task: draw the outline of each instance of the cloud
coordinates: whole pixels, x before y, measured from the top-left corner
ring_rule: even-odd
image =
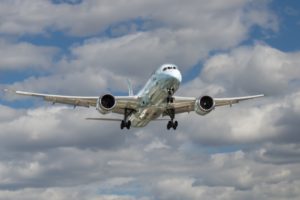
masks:
[[[187,4],[180,1],[138,1],[136,0],[129,3],[125,1],[115,2],[113,7],[109,1],[100,1],[92,0],[84,1],[78,4],[54,4],[49,1],[17,1],[3,1],[1,7],[1,15],[0,32],[7,34],[30,34],[45,33],[48,29],[65,31],[69,34],[73,35],[86,36],[94,35],[103,31],[113,24],[138,18],[147,19],[151,19],[172,29],[177,29],[185,26],[194,27],[192,26],[200,27],[205,23],[205,32],[201,31],[202,34],[216,33],[213,31],[220,27],[227,28],[223,33],[224,37],[234,33],[234,29],[238,35],[243,29],[242,19],[248,26],[257,23],[260,25],[274,24],[274,16],[266,9],[267,1],[247,1],[233,0],[225,2],[211,2],[190,0]],[[214,26],[210,26],[209,21],[215,21]],[[246,16],[241,12],[243,8],[248,8],[245,10]],[[275,25],[268,25],[270,29]]]
[[[57,93],[76,94],[80,91],[85,91],[80,95],[91,95],[109,91],[126,92],[124,75],[132,80],[136,90],[141,88],[144,82],[155,69],[163,63],[173,62],[179,65],[183,72],[191,68],[202,60],[206,58],[210,51],[230,48],[237,45],[248,37],[251,27],[257,25],[275,30],[276,18],[268,8],[268,3],[264,1],[247,2],[236,0],[225,2],[212,3],[193,1],[187,3],[179,1],[175,2],[147,1],[133,1],[130,5],[125,2],[121,1],[111,6],[107,0],[102,2],[91,0],[72,5],[68,4],[53,4],[49,1],[38,2],[30,1],[4,1],[2,9],[6,12],[1,12],[3,21],[0,25],[0,33],[13,35],[34,34],[49,34],[51,39],[51,30],[58,30],[71,35],[82,36],[101,35],[85,39],[82,43],[69,47],[69,51],[56,62],[52,61],[53,55],[44,51],[49,47],[39,47],[35,50],[38,54],[31,53],[34,58],[40,58],[28,63],[21,59],[23,65],[52,66],[46,62],[51,60],[53,68],[45,77],[31,77],[8,86],[2,87]],[[102,31],[134,21],[138,32],[133,31],[125,32],[118,38],[106,38],[101,36]],[[252,13],[258,11],[260,15],[253,20]],[[82,77],[94,77],[84,81],[76,81]],[[5,28],[9,22],[16,29]],[[31,58],[27,55],[20,58]],[[17,13],[12,17],[11,13]],[[19,45],[15,48],[21,49]]]
[[[71,199],[76,200],[134,200],[137,198],[127,195],[90,195],[91,190],[86,188],[82,189],[82,187],[75,187],[73,188],[50,188],[45,190],[43,189],[26,189],[18,191],[0,191],[0,196],[8,200],[20,199],[29,200],[35,199],[44,200],[50,199],[55,200]],[[138,198],[143,200],[147,200],[147,198]],[[95,189],[92,190],[96,192],[96,187],[94,185]]]
[[[209,199],[213,197],[221,199],[227,198],[236,199],[259,198],[259,199],[284,198],[296,199],[299,194],[296,188],[299,183],[297,178],[300,173],[299,168],[292,163],[297,163],[297,145],[284,145],[280,148],[271,144],[257,149],[253,146],[250,150],[205,154],[205,146],[194,143],[193,131],[197,135],[213,133],[213,129],[206,131],[202,123],[206,123],[205,118],[190,117],[190,121],[196,119],[201,127],[186,129],[190,124],[181,120],[179,132],[173,133],[162,131],[163,123],[151,124],[144,129],[133,129],[127,133],[120,131],[118,127],[112,124],[95,122],[88,122],[83,120],[84,116],[94,115],[89,109],[67,109],[63,107],[52,107],[50,108],[37,108],[15,111],[13,120],[10,116],[3,117],[0,123],[1,131],[1,155],[0,170],[1,178],[0,185],[2,197],[15,198],[23,196],[30,200],[32,192],[43,199],[45,195],[52,199],[66,199],[71,195],[79,199],[105,199],[113,198],[136,199],[177,199]],[[216,134],[221,145],[226,145],[222,136],[231,137],[224,129]],[[121,192],[132,195],[119,196],[114,193]],[[283,153],[269,154],[275,150]],[[2,106],[0,113],[8,109]],[[204,145],[210,144],[203,140]],[[242,119],[244,115],[238,115]],[[237,123],[235,127],[241,127]],[[220,129],[224,128],[220,124]],[[132,188],[137,188],[138,192]],[[225,119],[224,124],[228,123]],[[232,119],[236,120],[238,116]]]
[[[0,44],[3,53],[0,63],[4,71],[29,69],[47,71],[47,75],[27,78],[1,87],[53,93],[76,95],[99,95],[109,91],[115,92],[126,91],[125,76],[133,80],[136,89],[140,88],[153,70],[164,62],[174,62],[185,73],[198,63],[203,62],[203,68],[195,79],[187,82],[181,87],[180,95],[199,96],[206,94],[219,97],[235,95],[268,94],[265,98],[241,103],[230,108],[217,108],[207,116],[202,117],[195,114],[186,114],[175,116],[180,123],[177,132],[167,131],[165,122],[153,122],[143,129],[119,130],[119,124],[83,120],[100,114],[94,109],[51,106],[39,99],[28,109],[0,106],[0,199],[145,199],[297,199],[299,195],[299,136],[298,132],[299,110],[299,52],[284,52],[260,42],[248,46],[239,44],[249,38],[253,28],[258,26],[265,30],[279,31],[277,18],[269,8],[269,1],[250,1],[232,0],[224,2],[188,1],[120,1],[116,2],[91,0],[68,4],[62,3],[54,4],[50,1],[26,1],[2,1],[0,8],[0,33],[5,36]],[[6,38],[13,38],[17,41],[20,36],[35,35],[56,39],[52,33],[57,31],[78,39],[76,43],[66,47],[67,53],[52,47],[34,45],[28,42],[11,42]],[[61,53],[59,60],[53,60],[57,52]]]
[[[256,150],[252,152],[253,157],[257,160],[261,162],[271,163],[280,165],[287,164],[299,163],[300,162],[299,157],[299,148],[300,148],[298,143],[287,143],[279,144],[269,143],[265,143],[261,148]]]
[[[103,132],[98,129],[95,123],[84,120],[87,116],[93,114],[87,109],[81,109],[75,110],[62,107],[45,107],[43,108],[27,110],[26,112],[22,111],[13,111],[14,119],[9,115],[5,115],[1,124],[1,132],[0,137],[2,138],[1,143],[2,143],[1,148],[6,148],[18,151],[34,151],[52,148],[67,147],[90,148],[99,147],[108,148],[114,148],[121,145],[124,141],[124,135],[113,134],[110,132]],[[2,107],[2,113],[10,109],[3,106]],[[107,127],[111,126],[108,124],[102,124]],[[91,146],[91,143],[94,143],[94,147]],[[94,115],[98,113],[94,110]],[[76,122],[80,120],[80,124]],[[89,133],[89,137],[85,135]],[[77,124],[80,126],[73,126]],[[86,134],[82,134],[84,131]],[[69,112],[70,115],[66,114]]]
[[[226,92],[233,93],[233,92],[237,93],[238,92],[242,94],[248,93],[249,94],[259,92],[264,93],[268,96],[281,95],[291,92],[291,89],[295,89],[293,83],[299,81],[300,71],[298,67],[300,60],[298,59],[299,55],[299,52],[291,53],[286,53],[265,45],[257,44],[253,47],[240,47],[230,52],[231,53],[220,54],[209,59],[206,64],[201,74],[201,79],[207,82],[214,82],[214,83],[226,85]]]
[[[221,145],[219,144],[252,143],[267,141],[278,143],[295,142],[299,141],[298,127],[297,123],[300,119],[298,106],[299,102],[299,84],[300,72],[298,67],[299,63],[298,52],[286,53],[265,45],[257,44],[254,47],[244,46],[239,47],[227,53],[217,54],[206,61],[199,77],[183,86],[181,90],[181,95],[199,96],[207,94],[216,97],[251,95],[263,93],[267,96],[264,98],[250,102],[242,102],[230,109],[222,107],[217,108],[208,115],[199,119],[199,117],[183,117],[178,116],[184,127],[183,129],[189,133],[188,138],[192,136],[195,143]]]
[[[22,70],[32,68],[40,70],[44,70],[52,66],[54,57],[58,51],[58,49],[54,47],[48,47],[36,46],[32,44],[26,42],[14,43],[8,42],[4,40],[0,40],[0,71],[7,70]]]

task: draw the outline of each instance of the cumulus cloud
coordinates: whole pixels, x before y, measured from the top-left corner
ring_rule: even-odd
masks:
[[[200,78],[208,82],[213,82],[226,85],[226,92],[234,93],[251,93],[260,92],[264,93],[268,96],[272,96],[280,94],[290,93],[293,86],[293,82],[299,82],[300,70],[298,66],[300,62],[299,57],[299,52],[293,53],[286,53],[265,45],[257,44],[253,47],[240,47],[227,54],[227,53],[218,55],[211,58],[207,61]]]
[[[91,35],[96,34],[104,30],[113,24],[137,18],[147,19],[151,19],[165,26],[176,29],[186,26],[191,27],[195,25],[200,28],[205,23],[207,30],[201,33],[208,36],[220,27],[227,30],[223,32],[224,37],[235,33],[231,31],[235,31],[237,35],[245,30],[243,24],[245,19],[247,26],[258,23],[260,25],[265,25],[273,29],[277,26],[273,16],[267,9],[267,1],[247,1],[233,0],[225,2],[212,2],[191,0],[187,3],[180,1],[175,2],[170,0],[162,2],[157,0],[153,1],[120,1],[116,2],[112,5],[110,1],[105,1],[87,0],[75,5],[69,4],[54,4],[49,1],[17,1],[2,1],[1,14],[0,32],[10,34],[22,34],[27,33],[34,34],[44,32],[48,29],[61,30],[67,30],[67,33],[74,35]],[[214,26],[210,26],[208,22],[214,20]],[[241,12],[243,8],[247,8],[244,13]]]
[[[15,43],[8,42],[4,40],[0,40],[0,71],[7,70],[20,70],[28,68],[42,69],[44,70],[50,67],[53,63],[53,59],[55,55],[58,51],[58,49],[54,47],[50,47],[36,46],[27,42]]]
[[[298,52],[286,53],[265,45],[257,44],[253,47],[243,46],[226,53],[216,55],[207,60],[199,77],[183,86],[181,94],[186,95],[193,95],[198,94],[198,96],[207,94],[216,97],[250,95],[264,93],[267,97],[251,102],[243,102],[231,109],[226,108],[217,108],[210,114],[200,120],[195,117],[187,120],[185,128],[194,136],[194,142],[204,144],[235,143],[271,141],[277,143],[294,142],[299,141],[298,127],[297,123],[299,120],[299,80],[300,76]],[[201,134],[191,130],[201,130]],[[187,117],[182,117],[183,121]]]

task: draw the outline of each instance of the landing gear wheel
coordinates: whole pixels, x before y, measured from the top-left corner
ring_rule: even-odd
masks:
[[[126,125],[124,120],[122,120],[120,126],[121,130],[122,128],[123,130]]]
[[[175,121],[173,124],[173,129],[176,130],[178,125],[178,121]]]
[[[169,121],[167,125],[167,130],[170,130],[172,127],[173,126],[172,121]]]
[[[126,127],[128,129],[132,128],[131,127],[131,121],[130,120],[126,122],[123,120],[122,119],[120,126],[121,129],[124,129]]]
[[[129,120],[126,124],[126,128],[129,129],[130,129],[131,125],[131,121]]]
[[[175,115],[175,110],[173,109],[170,109],[166,110],[166,115],[169,115],[171,119],[168,123],[167,125],[167,129],[170,130],[172,127],[175,131],[177,129],[178,125],[178,121],[174,121]]]
[[[172,127],[175,131],[177,129],[178,125],[178,121],[169,121],[167,125],[167,129],[170,130]]]
[[[123,129],[126,127],[128,129],[132,128],[131,127],[131,122],[132,121],[128,120],[128,117],[135,111],[130,109],[125,108],[124,113],[124,120],[121,121],[120,128]]]

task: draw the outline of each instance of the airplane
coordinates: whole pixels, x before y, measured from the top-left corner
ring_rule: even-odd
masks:
[[[14,91],[16,94],[43,98],[46,101],[52,102],[53,104],[58,103],[72,105],[72,106],[95,107],[98,112],[104,115],[110,113],[114,113],[123,115],[123,119],[113,118],[85,118],[88,120],[119,121],[121,129],[135,127],[145,127],[149,122],[153,121],[168,120],[167,127],[168,130],[172,129],[176,130],[179,122],[174,119],[177,114],[188,112],[195,112],[200,115],[205,115],[209,113],[217,107],[222,106],[235,104],[241,101],[262,97],[265,96],[262,94],[249,96],[226,98],[214,98],[208,95],[203,95],[199,97],[183,97],[174,95],[179,88],[182,78],[181,72],[177,66],[173,64],[164,64],[155,71],[142,89],[135,95],[134,95],[130,81],[128,81],[128,96],[117,96],[107,93],[100,96],[67,96],[48,94],[37,93],[22,91]],[[167,119],[162,117],[166,116],[170,117]]]

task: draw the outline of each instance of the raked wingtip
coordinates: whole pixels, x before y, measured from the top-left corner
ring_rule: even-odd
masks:
[[[12,93],[15,93],[16,91],[12,89],[5,88],[2,90],[6,93],[10,93],[8,92]]]

